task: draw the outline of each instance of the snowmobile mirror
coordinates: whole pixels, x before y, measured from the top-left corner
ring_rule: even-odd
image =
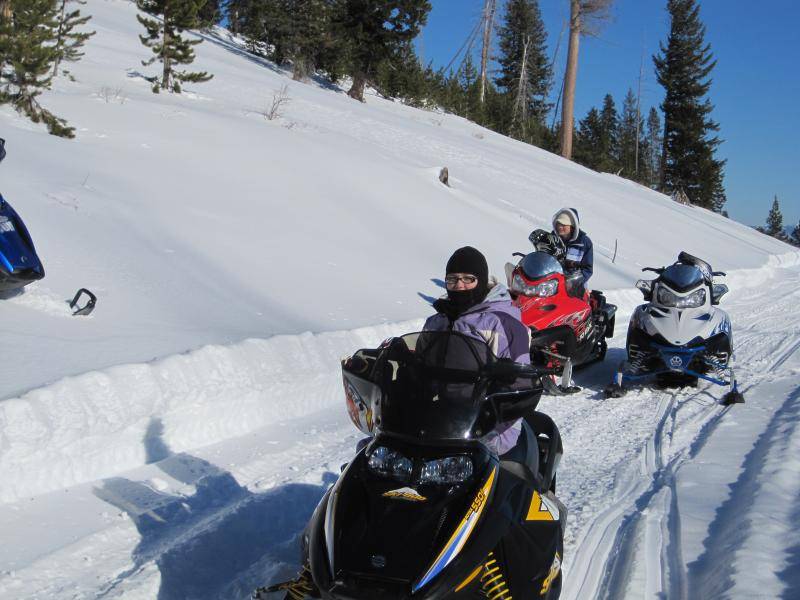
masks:
[[[728,286],[725,284],[715,284],[712,286],[711,301],[712,305],[718,305],[721,299],[729,290]]]
[[[69,305],[73,311],[72,316],[88,316],[95,308],[97,298],[92,292],[85,288],[81,288],[76,293]],[[84,305],[80,306],[80,300],[83,295],[88,296],[88,299]]]
[[[652,298],[653,284],[653,280],[638,280],[634,286],[643,293],[644,299],[648,301]]]

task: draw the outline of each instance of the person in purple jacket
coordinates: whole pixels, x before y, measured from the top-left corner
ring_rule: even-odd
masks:
[[[522,322],[520,310],[512,304],[512,299],[505,285],[490,280],[487,261],[481,252],[469,245],[456,250],[447,262],[445,280],[447,295],[434,302],[433,306],[437,313],[427,319],[423,329],[429,331],[455,331],[486,342],[498,358],[508,358],[523,364],[530,364],[530,331]],[[516,445],[521,431],[521,419],[513,422],[501,424],[482,441],[500,456]]]

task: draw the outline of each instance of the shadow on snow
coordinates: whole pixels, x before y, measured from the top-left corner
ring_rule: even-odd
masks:
[[[325,473],[322,485],[290,484],[256,495],[240,485],[231,474],[204,460],[185,453],[172,453],[163,440],[163,425],[159,419],[152,419],[143,440],[149,463],[155,463],[166,475],[195,488],[191,495],[165,493],[155,488],[153,482],[133,481],[119,477],[107,479],[94,490],[95,495],[129,515],[142,537],[133,554],[133,568],[117,576],[103,595],[108,594],[153,561],[159,568],[161,579],[158,600],[238,598],[248,598],[254,588],[279,578],[291,578],[299,565],[299,535],[315,507],[336,476],[332,473]]]

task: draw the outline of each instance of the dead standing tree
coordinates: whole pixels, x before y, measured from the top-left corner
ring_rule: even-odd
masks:
[[[480,83],[480,105],[484,104],[486,91],[487,69],[489,54],[489,50],[491,43],[491,37],[496,6],[495,0],[486,0],[483,15],[483,24],[484,28],[483,37],[483,44],[481,56]]]
[[[562,110],[561,154],[564,158],[571,159],[574,122],[574,106],[580,35],[597,35],[601,24],[608,19],[610,15],[609,11],[614,0],[570,0],[570,31],[567,61],[564,83]]]

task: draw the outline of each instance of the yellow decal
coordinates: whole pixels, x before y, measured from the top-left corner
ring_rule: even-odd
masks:
[[[548,498],[542,496],[534,490],[526,519],[528,521],[559,521],[558,507],[553,504]]]
[[[454,592],[459,592],[473,581],[482,570],[484,566],[481,564],[457,587],[455,588]]]
[[[542,588],[539,595],[544,595],[548,593],[553,582],[560,571],[561,564],[560,555],[556,552],[555,556],[548,575],[543,582]]]
[[[400,489],[388,491],[383,494],[383,497],[406,500],[418,502],[423,502],[428,499],[411,488],[406,487]]]

